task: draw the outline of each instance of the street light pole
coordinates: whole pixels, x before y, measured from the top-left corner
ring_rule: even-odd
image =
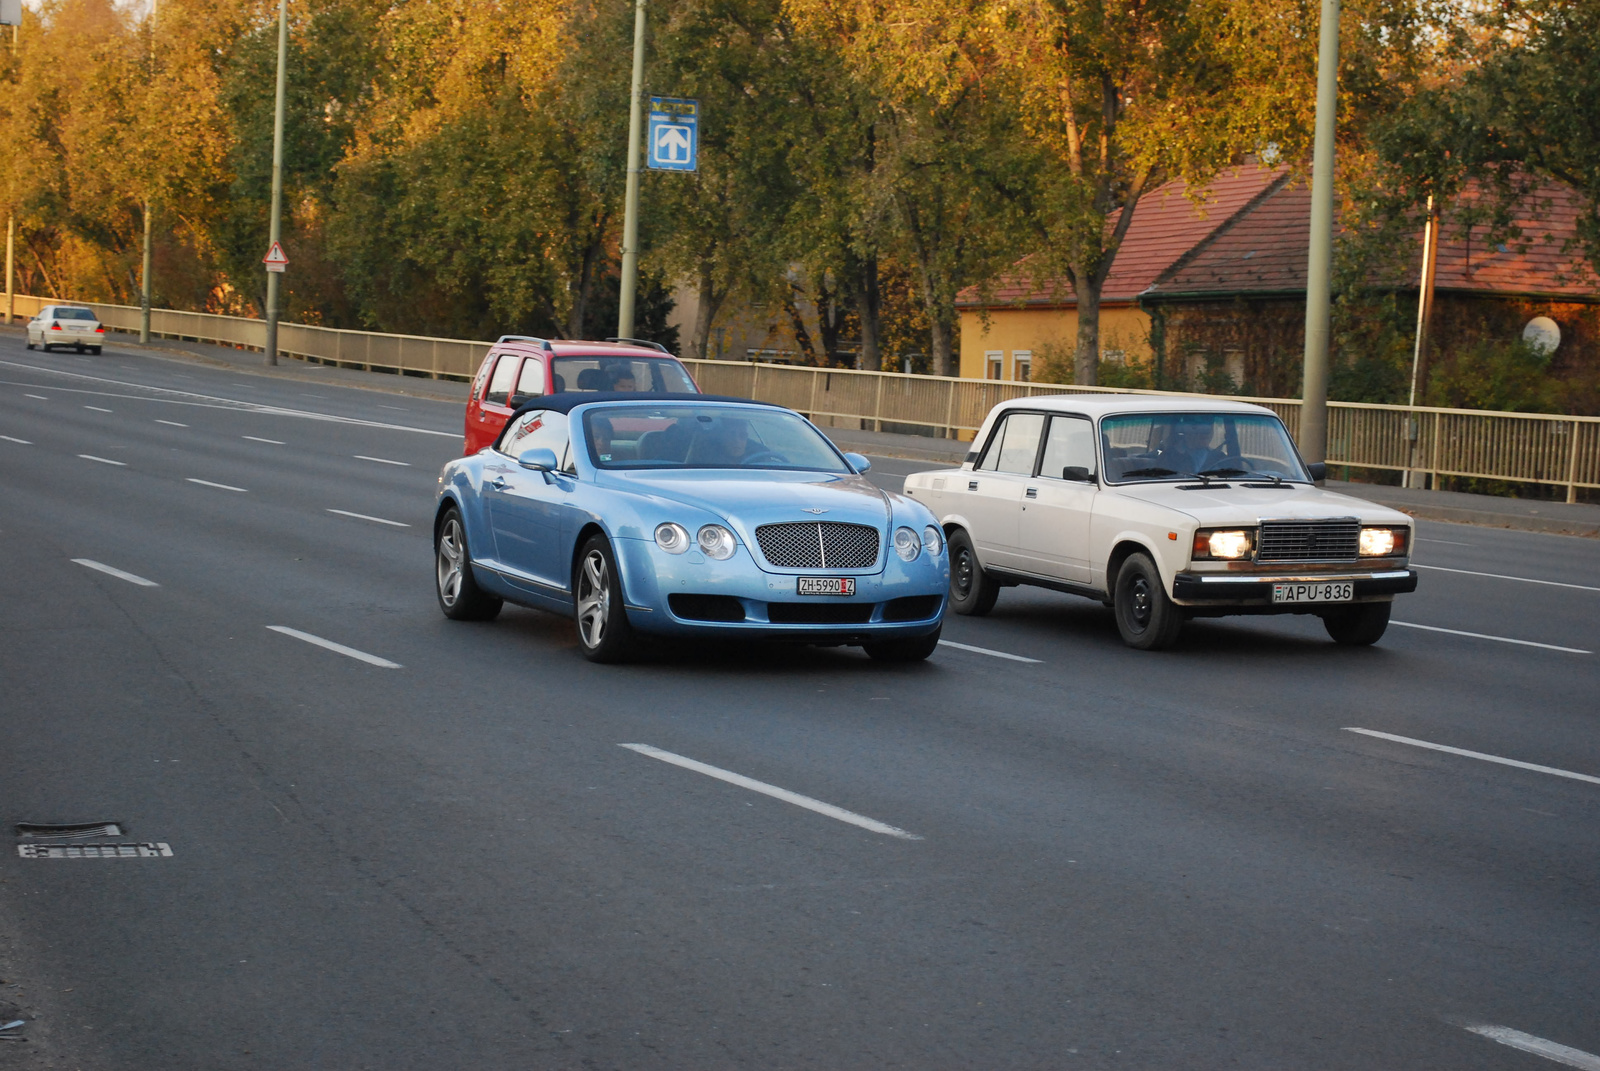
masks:
[[[1334,198],[1334,175],[1340,0],[1322,0],[1315,125],[1303,375],[1303,398],[1299,427],[1299,448],[1307,463],[1324,462],[1327,450],[1327,390],[1329,374],[1330,321]]]
[[[287,0],[279,0],[279,31],[274,122],[270,230],[270,247],[276,247],[280,239],[280,230],[282,195],[282,166],[286,86],[287,30]],[[281,272],[267,271],[266,341],[267,364],[277,365],[278,346],[277,342],[278,328],[279,280]]]
[[[646,28],[646,0],[635,0],[635,18],[626,181],[625,212],[619,302],[618,337],[627,338],[633,336],[638,267],[638,212],[642,123],[644,52]]]
[[[143,205],[143,242],[141,280],[141,313],[139,342],[148,345],[151,337],[150,327],[151,313],[151,266],[152,262],[151,245],[152,236],[151,213],[151,200],[147,193]],[[157,10],[157,0],[152,0],[149,18],[150,46],[150,59],[154,59],[155,22]]]
[[[15,223],[14,206],[8,205],[8,221],[7,225],[5,279],[6,303],[5,322],[8,327],[14,320],[14,247]],[[21,28],[21,19],[19,14],[18,22],[13,28],[12,53],[14,62],[17,54]],[[14,195],[14,179],[8,192]]]

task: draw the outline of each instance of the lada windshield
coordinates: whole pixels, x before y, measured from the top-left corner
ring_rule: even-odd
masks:
[[[673,360],[661,358],[591,356],[555,357],[552,363],[555,392],[588,391],[628,391],[686,393],[699,393],[698,389],[680,364]]]
[[[629,405],[600,407],[585,414],[583,423],[591,458],[598,467],[611,469],[686,468],[792,469],[842,473],[850,471],[831,443],[803,418],[783,410],[761,407],[700,406],[690,405],[640,406]]]
[[[1172,412],[1116,415],[1102,418],[1101,429],[1106,479],[1114,483],[1203,478],[1230,478],[1309,482],[1309,477],[1284,426],[1277,417],[1265,414]]]

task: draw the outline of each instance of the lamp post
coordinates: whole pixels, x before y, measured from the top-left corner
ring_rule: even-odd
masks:
[[[642,131],[643,78],[646,25],[646,0],[635,0],[634,50],[632,68],[624,224],[619,301],[618,336],[626,339],[633,336],[638,267],[638,212]]]
[[[1335,144],[1340,0],[1322,0],[1314,145],[1303,376],[1303,398],[1299,427],[1299,447],[1306,461],[1318,464],[1326,459],[1328,426],[1327,403],[1329,360]]]
[[[139,340],[141,344],[149,344],[151,336],[150,326],[151,318],[151,270],[152,260],[151,243],[152,239],[151,200],[147,193],[143,205],[143,244],[140,288],[141,306],[140,331]],[[159,0],[151,0],[149,19],[150,45],[149,58],[154,61],[155,23]]]
[[[286,85],[287,27],[287,0],[279,0],[279,31],[275,99],[269,248],[276,249],[279,243],[282,199],[282,166]],[[267,270],[266,335],[265,345],[268,365],[276,366],[278,349],[277,341],[278,327],[279,282],[281,271]]]
[[[8,214],[5,261],[5,285],[6,299],[5,322],[8,326],[14,321],[14,249],[15,225],[14,206],[8,205]],[[17,55],[21,28],[21,8],[19,3],[15,8],[16,20],[13,26],[12,45],[13,63]],[[14,195],[14,179],[8,192]]]

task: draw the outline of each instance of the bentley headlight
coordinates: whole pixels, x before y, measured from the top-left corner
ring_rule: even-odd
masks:
[[[922,546],[930,555],[937,555],[942,551],[944,543],[942,530],[937,525],[928,525],[923,529]]]
[[[729,530],[719,525],[711,524],[703,527],[698,531],[697,540],[700,550],[713,560],[726,560],[733,555],[737,544],[734,536]]]
[[[1389,528],[1362,528],[1359,537],[1359,552],[1361,557],[1383,557],[1401,554],[1405,551],[1405,531]]]
[[[921,542],[916,532],[908,527],[900,527],[894,532],[893,542],[895,551],[902,560],[909,562],[917,558],[921,551]]]
[[[668,522],[657,525],[654,535],[657,545],[664,551],[671,554],[682,554],[690,547],[690,536],[685,528],[675,523]]]

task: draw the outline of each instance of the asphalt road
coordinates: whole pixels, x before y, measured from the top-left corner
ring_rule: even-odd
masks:
[[[1125,650],[1102,606],[1032,589],[1006,590],[990,618],[947,621],[944,648],[924,666],[879,666],[853,650],[715,650],[608,668],[581,659],[568,620],[510,607],[492,624],[449,623],[434,605],[428,537],[436,472],[460,447],[457,404],[252,376],[110,349],[100,358],[26,353],[13,333],[0,341],[0,812],[8,823],[119,821],[133,840],[170,845],[170,858],[0,860],[0,1009],[26,1021],[0,1044],[0,1068],[1343,1068],[1538,1069],[1600,1053],[1600,542],[1423,523],[1420,585],[1376,649],[1337,649],[1311,618],[1196,621],[1170,654]],[[623,745],[642,744],[845,810],[825,814]],[[1514,761],[1523,767],[1348,731],[1353,727]],[[924,464],[880,459],[874,473],[889,487]],[[275,627],[342,645],[375,665]],[[905,836],[839,820],[862,815]]]

